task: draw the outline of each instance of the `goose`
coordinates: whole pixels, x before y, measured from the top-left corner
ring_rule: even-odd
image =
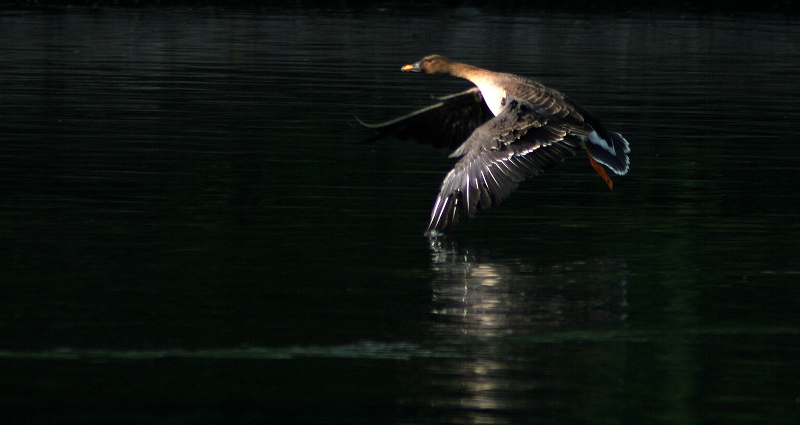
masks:
[[[441,55],[428,55],[416,63],[404,65],[400,71],[437,75],[448,75],[468,80],[476,86],[466,91],[438,98],[435,104],[392,120],[376,124],[359,123],[376,132],[371,141],[389,135],[453,150],[449,157],[460,158],[444,179],[432,210],[429,224],[425,233],[429,237],[440,237],[458,223],[461,215],[473,220],[477,211],[497,205],[514,191],[520,183],[557,164],[580,151],[586,151],[591,165],[612,190],[614,185],[604,168],[618,175],[626,175],[630,166],[628,141],[621,135],[607,130],[597,118],[561,93],[529,78],[511,74],[496,72],[451,60]]]

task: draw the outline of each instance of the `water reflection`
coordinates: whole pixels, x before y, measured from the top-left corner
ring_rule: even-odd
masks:
[[[544,265],[528,258],[486,259],[468,249],[460,249],[452,240],[431,240],[432,265],[432,333],[442,344],[466,351],[465,355],[430,364],[433,397],[429,401],[438,413],[434,415],[439,422],[462,423],[504,423],[542,418],[586,416],[603,417],[620,382],[624,363],[625,342],[615,337],[625,328],[626,310],[626,265],[623,259],[598,258]]]
[[[43,412],[20,423],[109,421],[129,422],[147,415],[154,422],[223,422],[240,413],[243,423],[391,423],[395,407],[403,423],[797,423],[800,374],[798,258],[800,254],[800,199],[797,195],[800,31],[797,19],[627,15],[435,11],[251,10],[158,8],[94,10],[76,9],[1,14],[0,125],[5,131],[0,150],[0,238],[5,245],[0,310],[0,387],[4,388],[4,411]],[[459,246],[445,240],[430,250],[419,242],[432,198],[451,163],[439,153],[413,144],[354,145],[363,135],[351,113],[373,122],[428,102],[429,96],[467,89],[458,81],[410,78],[396,69],[408,58],[434,51],[493,68],[534,77],[561,89],[637,141],[636,171],[612,192],[601,190],[579,161],[569,161],[523,186],[508,204],[459,229]],[[513,225],[493,229],[490,216]]]
[[[521,258],[501,261],[483,260],[468,250],[459,249],[454,242],[437,239],[431,240],[433,281],[433,312],[443,320],[437,325],[437,333],[445,337],[457,338],[470,337],[486,339],[505,335],[548,332],[594,322],[611,322],[621,325],[625,321],[626,291],[625,261],[619,259],[599,258],[545,265]]]

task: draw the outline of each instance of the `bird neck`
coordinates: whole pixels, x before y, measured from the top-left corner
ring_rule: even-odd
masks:
[[[488,71],[471,65],[455,62],[450,65],[449,74],[453,76],[469,80],[474,77]]]

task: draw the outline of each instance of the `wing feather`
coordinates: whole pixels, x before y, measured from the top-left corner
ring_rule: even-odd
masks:
[[[372,142],[381,138],[391,135],[401,139],[410,139],[439,148],[455,149],[465,141],[475,129],[493,117],[485,103],[479,89],[475,87],[466,91],[439,98],[437,103],[392,120],[375,124],[368,124],[358,120],[363,126],[376,131],[376,135],[365,140],[364,142]]]
[[[548,117],[541,116],[532,108],[524,103],[514,100],[508,104],[498,116],[477,128],[466,142],[455,153],[463,155],[445,178],[433,208],[427,234],[431,236],[437,236],[457,223],[462,215],[473,218],[478,209],[487,209],[498,204],[512,193],[520,183],[555,165],[584,147],[582,139],[569,135],[562,122],[551,123]]]

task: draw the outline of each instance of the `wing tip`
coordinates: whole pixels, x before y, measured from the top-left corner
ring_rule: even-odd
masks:
[[[424,234],[424,236],[431,239],[435,239],[440,238],[445,236],[445,234],[443,231],[435,229],[428,229]]]
[[[459,205],[460,197],[460,192],[456,192],[446,195],[440,194],[437,198],[431,213],[431,217],[425,235],[431,237],[436,237],[443,234],[443,232],[458,223],[460,211]]]

